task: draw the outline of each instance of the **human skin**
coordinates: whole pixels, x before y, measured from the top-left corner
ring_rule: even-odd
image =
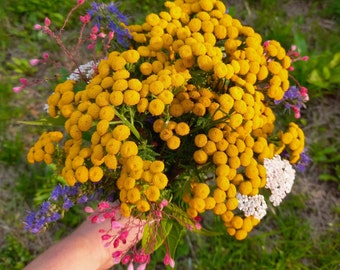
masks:
[[[132,227],[126,240],[126,243],[120,243],[118,247],[114,249],[113,245],[106,247],[103,245],[106,243],[101,240],[101,235],[98,231],[101,229],[110,230],[110,218],[103,223],[93,224],[88,220],[83,223],[72,233],[68,236],[52,246],[40,255],[25,267],[24,270],[47,270],[45,269],[62,270],[68,269],[77,270],[102,270],[111,268],[111,267],[118,262],[113,259],[112,254],[113,252],[122,251],[123,254],[131,248],[135,243],[141,239],[143,231],[140,230],[141,226]],[[131,223],[131,219],[125,218],[121,218],[120,221],[122,224]],[[133,219],[133,223],[142,224],[140,220]]]

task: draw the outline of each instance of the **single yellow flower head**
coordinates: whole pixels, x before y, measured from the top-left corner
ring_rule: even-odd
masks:
[[[235,238],[238,240],[243,240],[247,237],[247,233],[248,234],[246,230],[242,229],[238,230],[237,230],[235,234]]]
[[[203,199],[199,197],[196,197],[192,198],[189,202],[189,206],[197,211],[197,212],[202,213],[205,211],[205,203],[204,199]]]
[[[213,196],[216,202],[216,203],[220,203],[224,202],[227,196],[225,191],[219,188],[216,188],[213,193]]]
[[[148,109],[151,115],[155,116],[159,116],[160,115],[164,112],[165,106],[165,104],[159,99],[152,99],[149,104]]]
[[[134,188],[128,190],[127,193],[127,198],[128,202],[134,204],[139,200],[140,200],[141,196],[141,194],[138,188],[134,187]]]
[[[229,189],[230,183],[229,178],[228,180],[227,176],[229,173],[229,168],[228,165],[224,165],[228,168],[228,170],[224,171],[222,175],[217,176],[215,180],[216,184],[216,186],[220,189],[224,191],[227,191]],[[222,166],[224,166],[223,164]]]
[[[200,148],[205,146],[208,140],[208,137],[204,134],[199,134],[195,136],[194,142],[197,147],[201,147]]]
[[[126,161],[126,167],[127,167],[129,171],[138,171],[143,169],[143,160],[140,156],[136,155],[132,155],[134,156],[130,156]]]
[[[126,141],[121,145],[120,152],[120,153],[123,158],[127,158],[131,156],[137,155],[138,153],[138,147],[136,143],[132,141]]]
[[[194,152],[193,157],[196,163],[200,165],[202,165],[206,163],[208,159],[208,155],[207,154],[204,150],[200,149]]]
[[[126,125],[122,124],[115,126],[115,127],[112,132],[112,134],[113,138],[119,141],[122,141],[127,139],[130,135],[130,130]]]
[[[159,173],[163,171],[165,167],[164,162],[159,160],[157,160],[153,161],[150,165],[150,172],[154,174]]]
[[[224,214],[227,210],[226,206],[224,202],[220,202],[222,203],[216,203],[215,207],[213,209],[213,213],[216,215],[220,216]]]
[[[89,177],[90,181],[94,182],[98,182],[99,181],[103,178],[104,174],[104,173],[101,167],[96,166],[89,168]]]
[[[216,151],[213,155],[212,159],[214,164],[217,165],[219,165],[226,164],[228,160],[228,157],[225,152],[221,151]]]
[[[175,150],[179,148],[181,141],[179,137],[175,135],[171,137],[165,142],[167,143],[167,147],[172,150]]]
[[[160,197],[160,190],[157,186],[153,185],[155,186],[148,186],[147,188],[144,192],[145,195],[148,201],[153,202],[157,202]]]
[[[126,217],[130,217],[131,213],[131,210],[128,204],[123,202],[120,206],[120,211],[122,215],[122,216]]]
[[[75,172],[75,177],[79,182],[84,183],[87,181],[88,181],[89,177],[89,172],[86,166],[81,166],[77,168]]]
[[[190,129],[189,125],[185,122],[181,122],[177,124],[175,128],[175,131],[177,135],[182,136],[188,135],[190,131]]]
[[[195,184],[195,186],[193,188],[193,193],[195,197],[198,197],[203,199],[207,198],[210,192],[210,190],[209,186],[205,183],[197,183],[199,184]]]
[[[138,210],[142,213],[148,212],[150,209],[150,205],[146,200],[140,199],[142,200],[137,201],[136,206]]]
[[[113,154],[107,154],[106,156],[105,154],[104,161],[105,165],[110,169],[115,170],[117,167],[118,162],[116,156]]]
[[[160,189],[164,189],[167,185],[168,184],[168,180],[167,176],[163,173],[157,173],[153,175],[152,180],[152,184]]]
[[[140,56],[140,55],[137,50],[131,49],[130,50],[124,51],[121,55],[128,63],[132,63],[132,64],[137,62],[139,60]]]

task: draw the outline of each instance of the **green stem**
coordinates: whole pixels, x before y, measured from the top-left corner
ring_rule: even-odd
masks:
[[[115,109],[114,108],[115,112],[115,115],[119,117],[122,122],[127,126],[128,126],[131,131],[139,141],[141,141],[141,137],[140,134],[135,127],[133,121],[133,116],[132,119],[132,123],[122,114],[121,114]],[[131,111],[130,112],[131,114]]]

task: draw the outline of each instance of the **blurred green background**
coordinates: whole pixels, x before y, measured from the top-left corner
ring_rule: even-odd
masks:
[[[305,173],[298,175],[293,191],[277,210],[271,209],[261,224],[246,240],[239,242],[229,237],[201,237],[189,234],[183,240],[177,252],[176,269],[314,269],[333,270],[340,269],[340,135],[340,0],[317,0],[313,1],[275,0],[241,1],[224,1],[230,14],[245,24],[249,24],[262,35],[264,40],[276,39],[288,50],[293,43],[297,46],[301,55],[309,55],[309,61],[296,64],[294,75],[309,91],[310,101],[307,108],[303,110],[301,122],[307,137],[307,145],[313,162]],[[23,222],[27,210],[35,207],[47,198],[53,186],[57,182],[53,167],[44,165],[28,165],[25,159],[25,154],[38,135],[40,127],[20,124],[22,120],[37,120],[53,87],[55,70],[47,67],[32,67],[29,63],[29,59],[40,57],[43,52],[49,52],[51,56],[66,64],[59,47],[42,34],[33,30],[35,23],[42,23],[47,15],[56,26],[61,26],[67,13],[74,5],[76,1],[0,0],[0,20],[2,24],[0,31],[0,233],[0,269],[20,269],[52,243],[65,236],[83,220],[84,216],[82,209],[75,207],[66,218],[41,235],[31,235],[23,230]],[[145,15],[151,12],[158,12],[163,9],[164,0],[127,0],[121,2],[120,10],[130,17],[131,23],[143,22]],[[35,81],[43,78],[43,80],[19,93],[13,93],[12,89],[22,77]],[[148,269],[166,269],[162,262],[163,254],[160,250],[154,256]],[[66,41],[71,40],[77,30],[66,28]],[[70,25],[78,19],[79,14],[71,18]]]

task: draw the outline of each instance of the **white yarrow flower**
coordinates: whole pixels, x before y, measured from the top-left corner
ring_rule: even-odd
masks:
[[[267,205],[265,201],[264,196],[259,194],[260,195],[249,196],[238,193],[237,193],[236,197],[238,200],[238,208],[242,211],[243,211],[245,216],[247,217],[249,216],[253,216],[257,219],[262,219],[266,214]]]
[[[87,79],[91,79],[92,78],[94,73],[97,66],[97,64],[95,61],[91,61],[87,63],[79,66],[79,68],[77,68],[68,76],[67,80],[71,80],[78,81],[81,79],[80,73],[81,74]]]
[[[264,159],[264,166],[266,170],[266,183],[265,188],[269,189],[271,192],[269,199],[273,204],[274,206],[278,206],[286,196],[289,192],[290,194],[295,178],[295,171],[291,165],[288,160],[282,160],[279,155],[275,155],[273,159]]]

